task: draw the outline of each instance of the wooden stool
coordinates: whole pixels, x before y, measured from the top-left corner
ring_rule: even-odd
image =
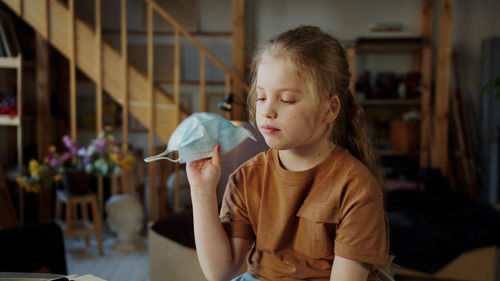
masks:
[[[68,236],[85,235],[86,246],[89,246],[89,233],[95,233],[98,244],[99,255],[103,255],[102,236],[102,219],[98,207],[97,198],[95,194],[91,193],[75,195],[63,190],[58,190],[56,194],[56,204],[55,217],[61,224],[64,237]],[[61,214],[63,202],[66,204],[66,217],[65,221],[62,221],[62,214]],[[90,204],[91,208],[93,223],[89,221],[89,213],[88,204]],[[81,209],[82,220],[78,220],[77,211],[79,205]]]

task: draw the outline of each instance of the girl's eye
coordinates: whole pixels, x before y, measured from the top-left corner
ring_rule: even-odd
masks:
[[[282,99],[281,101],[286,104],[293,104],[296,102],[293,100],[286,100]]]
[[[263,101],[266,99],[264,97],[260,97],[255,100],[259,101]]]

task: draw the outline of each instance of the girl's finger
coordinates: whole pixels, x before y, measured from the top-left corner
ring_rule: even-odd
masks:
[[[218,143],[213,149],[212,165],[213,164],[219,166],[220,166],[220,146]]]

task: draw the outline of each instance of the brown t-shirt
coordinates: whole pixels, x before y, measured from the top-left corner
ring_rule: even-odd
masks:
[[[373,265],[370,277],[374,277],[376,266],[387,267],[389,260],[388,226],[383,207],[383,194],[377,181],[365,166],[342,147],[337,146],[328,158],[312,169],[295,172],[284,169],[280,164],[277,149],[261,153],[245,163],[233,173],[228,183],[221,209],[220,218],[229,236],[247,239],[253,241],[248,258],[248,272],[262,280],[329,280],[332,265],[335,255]]]

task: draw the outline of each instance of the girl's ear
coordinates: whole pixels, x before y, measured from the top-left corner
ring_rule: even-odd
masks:
[[[327,110],[325,113],[325,123],[330,123],[334,122],[339,114],[341,107],[340,99],[339,99],[338,95],[335,94],[330,98]]]

